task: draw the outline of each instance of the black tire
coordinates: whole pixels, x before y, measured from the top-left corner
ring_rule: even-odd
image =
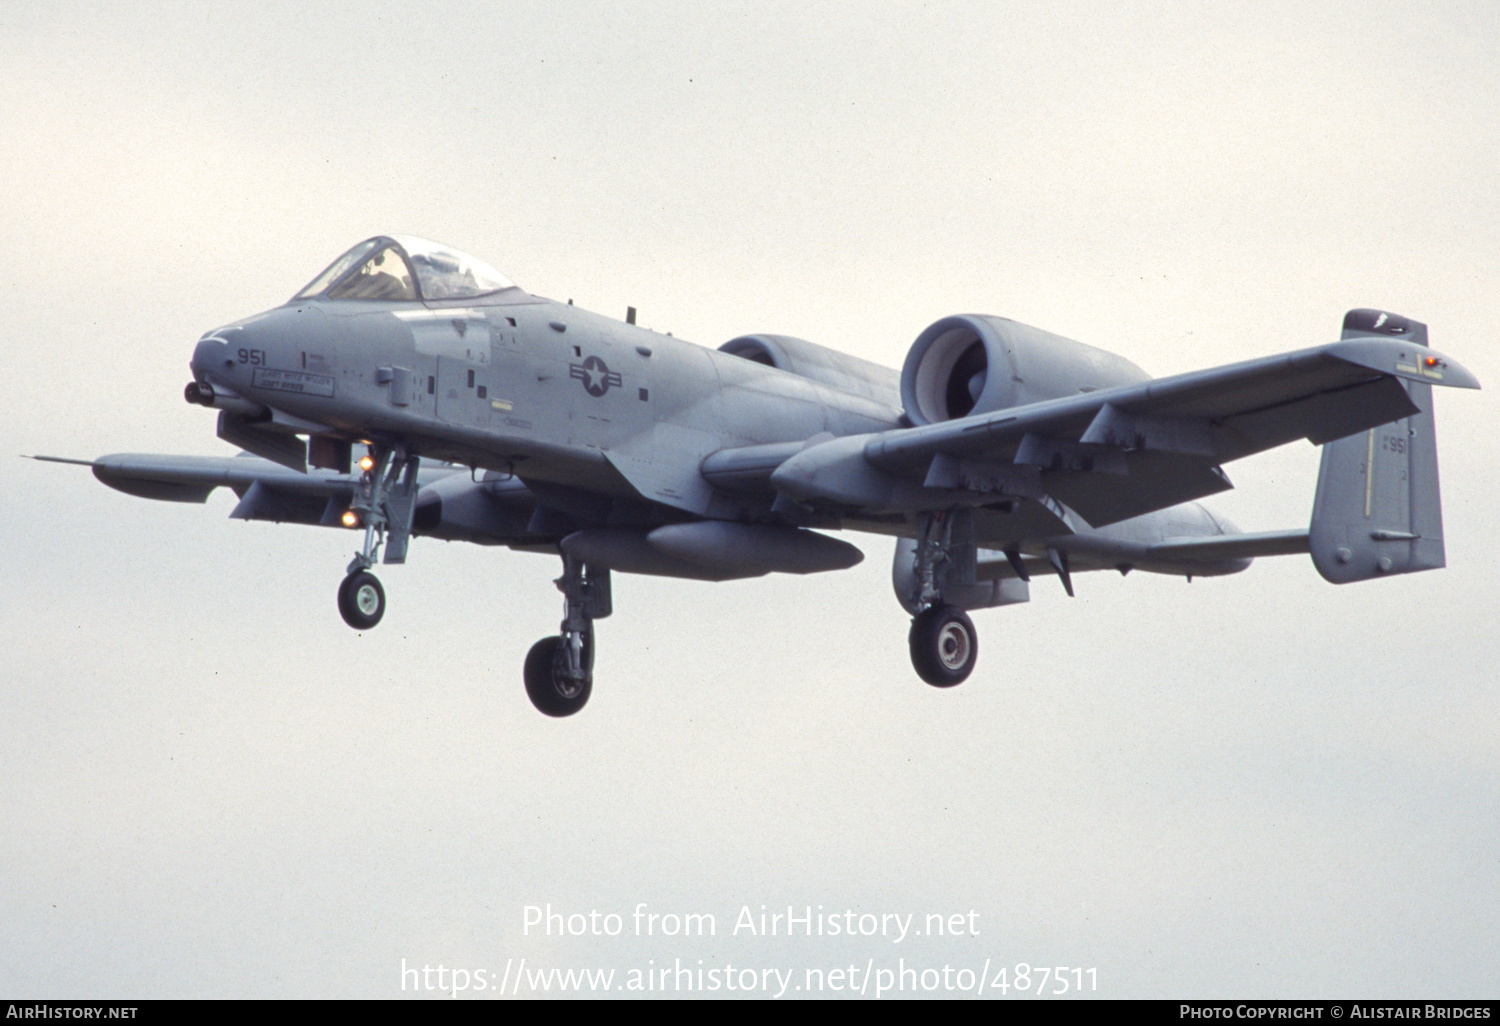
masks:
[[[952,687],[966,680],[972,671],[977,659],[977,633],[969,616],[957,606],[942,605],[931,607],[914,617],[909,634],[909,643],[913,666],[924,681],[936,687]]]
[[[362,631],[371,629],[381,621],[386,603],[383,587],[375,576],[367,571],[360,570],[350,574],[344,579],[338,591],[338,608],[345,622],[354,629]]]
[[[527,694],[533,705],[543,714],[553,717],[567,717],[580,711],[588,701],[592,686],[592,632],[585,635],[583,656],[588,675],[581,684],[570,681],[562,671],[565,667],[567,655],[561,636],[552,636],[541,639],[529,651],[525,661],[523,675]]]

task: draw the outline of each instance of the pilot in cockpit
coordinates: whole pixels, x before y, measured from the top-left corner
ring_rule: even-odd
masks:
[[[416,299],[410,273],[405,262],[393,248],[385,248],[360,267],[359,271],[334,285],[327,293],[329,298],[344,299],[400,300]]]
[[[456,257],[439,252],[418,252],[410,254],[419,278],[422,283],[424,297],[430,299],[469,296],[493,290],[493,285],[482,286],[468,267],[462,265]]]

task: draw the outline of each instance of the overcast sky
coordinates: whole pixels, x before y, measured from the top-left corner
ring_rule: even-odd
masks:
[[[412,232],[473,252],[534,292],[713,345],[752,330],[794,334],[897,367],[920,330],[951,312],[993,312],[1119,352],[1159,375],[1332,341],[1346,308],[1377,305],[1430,323],[1433,346],[1470,367],[1491,390],[1437,396],[1448,569],[1335,589],[1302,558],[1269,559],[1227,580],[1081,576],[1076,600],[1041,579],[1028,606],[979,612],[980,666],[962,688],[929,689],[911,671],[886,540],[853,535],[869,558],[847,574],[718,584],[618,577],[589,708],[566,722],[539,716],[520,687],[523,654],[560,619],[554,559],[417,540],[408,565],[383,571],[390,607],[378,630],[356,636],[333,603],[354,538],[336,531],[227,521],[232,495],[198,506],[145,502],[103,488],[84,469],[12,460],[0,495],[0,996],[400,996],[400,961],[501,972],[509,958],[555,967],[770,967],[1095,966],[1100,996],[1496,996],[1500,927],[1500,731],[1495,387],[1500,387],[1500,9],[1492,4],[362,4],[0,5],[0,427],[12,452],[91,457],[119,450],[229,455],[208,412],[181,401],[193,341],[205,330],[282,302],[346,247],[376,232]],[[741,906],[910,914],[978,911],[978,937],[764,939],[730,933]],[[1302,443],[1227,467],[1238,489],[1209,503],[1248,531],[1301,526],[1310,512],[1318,451]],[[523,908],[548,903],[562,911],[715,913],[711,940],[523,936]]]

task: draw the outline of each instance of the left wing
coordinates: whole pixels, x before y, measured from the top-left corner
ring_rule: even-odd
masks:
[[[1067,532],[1070,510],[1096,528],[1230,488],[1220,464],[1303,438],[1320,445],[1418,412],[1404,382],[1479,388],[1476,378],[1460,365],[1406,339],[1356,338],[1290,353],[927,425],[838,440],[810,447],[783,461],[770,475],[770,484],[792,500],[848,509],[913,511],[952,505],[955,493],[970,492],[1000,500],[1009,495],[1053,504],[1057,531]]]

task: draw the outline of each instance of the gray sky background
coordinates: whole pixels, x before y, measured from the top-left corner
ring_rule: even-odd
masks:
[[[896,366],[921,328],[950,312],[994,312],[1120,352],[1161,375],[1333,340],[1345,309],[1372,304],[1428,321],[1435,347],[1471,367],[1491,391],[1438,396],[1447,570],[1336,589],[1302,559],[1263,560],[1242,576],[1210,581],[1088,575],[1072,601],[1041,580],[1029,606],[982,612],[980,668],[951,693],[925,687],[910,670],[885,541],[852,536],[869,558],[849,574],[718,585],[620,578],[588,710],[566,723],[536,715],[519,683],[523,654],[561,615],[551,559],[418,540],[410,564],[383,573],[391,605],[380,629],[358,637],[339,621],[333,596],[354,540],[341,532],[229,522],[230,495],[198,508],[129,499],[71,468],[13,460],[0,499],[0,994],[11,996],[398,996],[400,960],[500,971],[507,958],[625,970],[655,959],[756,966],[1040,964],[1097,967],[1101,996],[1497,996],[1500,907],[1500,728],[1494,527],[1500,289],[1500,9],[1493,4],[633,4],[0,6],[1,429],[12,451],[90,457],[117,450],[226,454],[209,413],[181,402],[192,343],[204,330],[282,302],[346,246],[380,231],[419,233],[486,258],[527,289],[712,345],[750,330],[791,333]],[[885,912],[979,911],[979,938],[769,941],[727,936],[741,904]],[[1238,490],[1210,503],[1249,531],[1301,525],[1310,511],[1318,451],[1301,444],[1228,467]],[[716,913],[720,936],[706,941],[522,937],[523,905]]]

